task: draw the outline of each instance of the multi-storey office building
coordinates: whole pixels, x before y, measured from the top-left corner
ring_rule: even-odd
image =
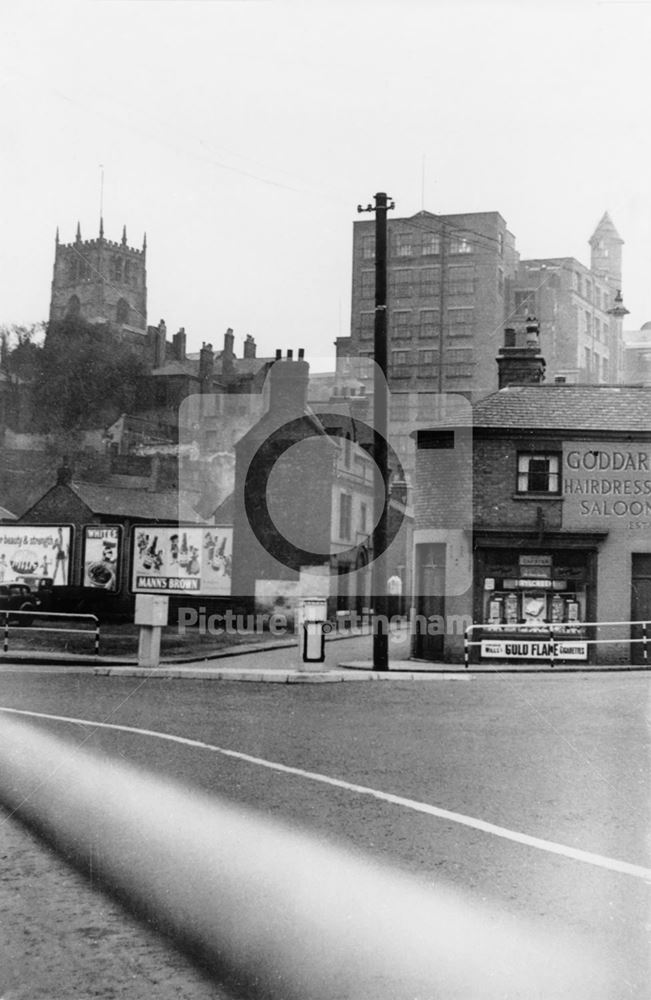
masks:
[[[493,360],[500,343],[505,316],[506,280],[514,274],[516,264],[515,241],[500,213],[493,212],[438,216],[424,210],[409,218],[388,219],[388,288],[389,380],[395,391],[464,392],[482,396],[496,388],[496,374]],[[337,341],[339,355],[373,356],[375,274],[375,251],[374,220],[354,222],[351,336]]]

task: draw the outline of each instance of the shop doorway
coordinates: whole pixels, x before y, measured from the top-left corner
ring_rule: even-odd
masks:
[[[445,639],[445,631],[435,626],[428,627],[430,622],[445,622],[445,571],[446,549],[445,543],[417,545],[416,612],[414,647],[414,655],[419,658],[431,660],[443,660]]]
[[[631,621],[651,620],[651,553],[632,553]],[[644,663],[644,648],[641,642],[631,643],[631,663],[640,664]],[[631,629],[631,639],[642,639],[642,627],[633,625]],[[651,641],[651,627],[647,627],[647,636]],[[648,662],[651,662],[651,655],[648,655]],[[651,654],[651,648],[647,652]]]

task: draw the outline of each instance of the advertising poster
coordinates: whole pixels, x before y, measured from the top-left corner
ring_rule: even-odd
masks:
[[[83,586],[95,589],[101,589],[115,593],[119,585],[118,564],[121,553],[121,530],[119,526],[99,525],[86,525],[84,529],[84,559]]]
[[[168,594],[191,593],[200,596],[229,596],[231,591],[232,527],[210,526],[180,526],[176,527],[142,526],[134,529],[132,587],[133,593],[164,593]]]
[[[3,525],[0,529],[0,582],[23,582],[34,587],[40,580],[51,579],[54,586],[64,586],[69,584],[72,529],[71,525]]]

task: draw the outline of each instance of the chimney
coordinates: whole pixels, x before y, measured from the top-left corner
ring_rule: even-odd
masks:
[[[184,327],[181,327],[173,337],[173,350],[174,356],[179,362],[183,362],[186,357],[186,335]]]
[[[67,455],[62,457],[62,463],[60,467],[58,467],[56,475],[57,476],[56,481],[57,485],[69,485],[72,481],[72,470],[69,465],[69,460]]]
[[[269,411],[283,409],[298,415],[302,414],[305,410],[307,403],[309,376],[309,364],[304,360],[293,360],[293,352],[288,350],[286,360],[281,357],[272,363],[269,376],[270,382],[270,396]]]
[[[222,356],[222,374],[229,375],[233,373],[234,369],[233,361],[234,357],[234,336],[232,328],[228,328],[224,335],[224,344]]]
[[[212,344],[203,343],[200,353],[199,360],[199,378],[201,383],[201,387],[200,391],[203,393],[212,392],[214,375],[214,354]]]
[[[165,363],[166,355],[166,323],[161,319],[155,333],[154,350],[154,358],[153,367],[156,368],[162,367]]]
[[[256,343],[254,338],[249,334],[246,338],[244,342],[243,349],[243,358],[256,358]]]
[[[504,332],[504,346],[499,351],[497,360],[499,376],[499,389],[512,385],[537,384],[544,380],[546,363],[540,352],[539,333],[539,322],[533,317],[528,317],[524,329],[506,328]]]

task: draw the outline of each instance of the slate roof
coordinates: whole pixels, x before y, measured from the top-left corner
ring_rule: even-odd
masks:
[[[524,385],[507,387],[478,402],[473,408],[473,424],[475,428],[527,429],[575,432],[579,431],[642,432],[651,433],[651,387],[564,385]]]
[[[194,494],[171,492],[151,492],[142,489],[124,488],[100,484],[81,482],[73,482],[69,486],[81,500],[94,513],[102,515],[165,521],[202,521],[192,505]]]

